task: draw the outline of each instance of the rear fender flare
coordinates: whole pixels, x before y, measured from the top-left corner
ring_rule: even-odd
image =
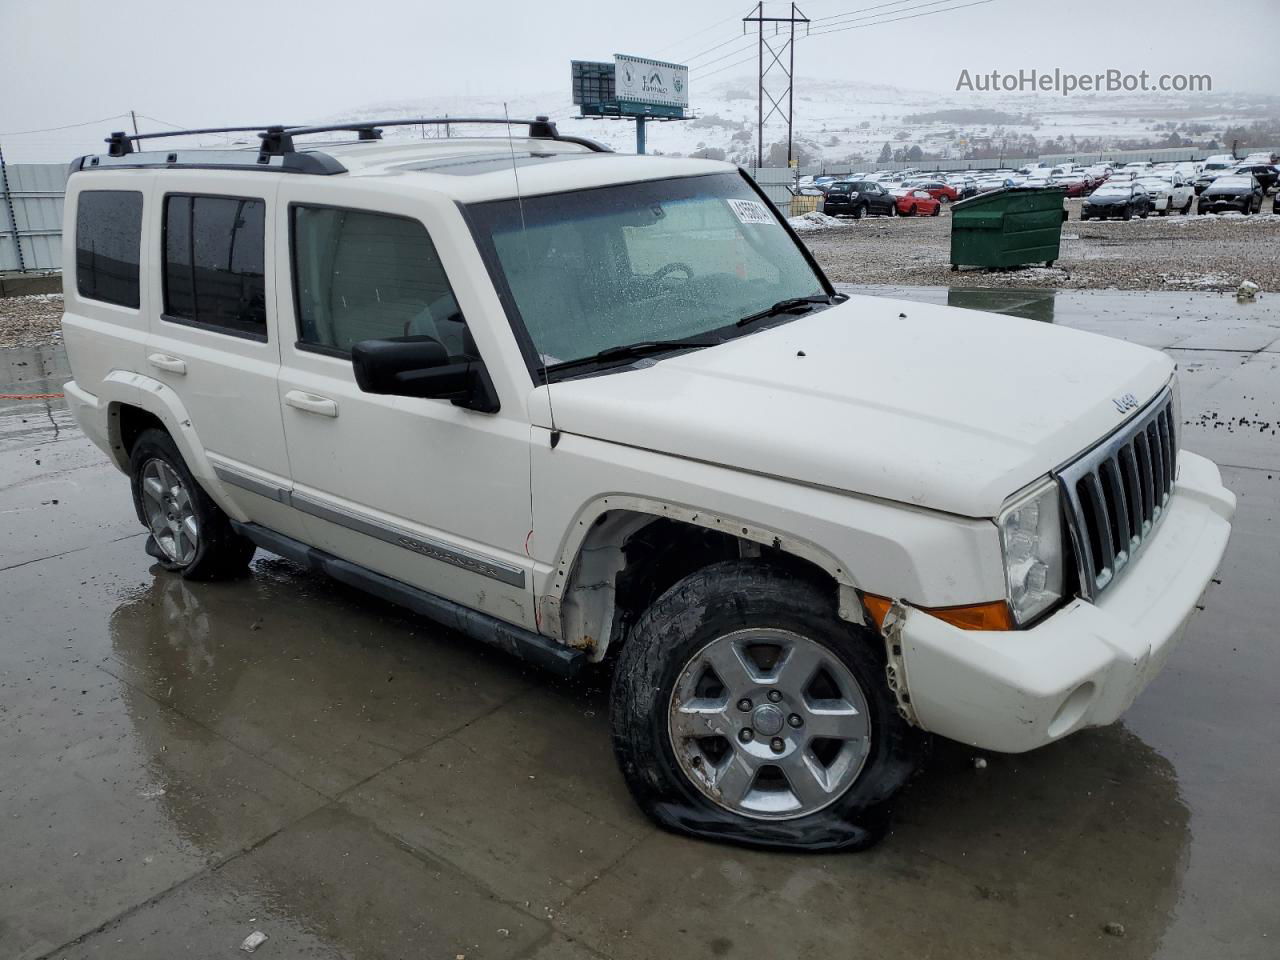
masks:
[[[105,377],[98,394],[100,402],[106,403],[108,410],[108,431],[112,458],[118,468],[128,473],[129,459],[121,433],[121,414],[123,406],[133,406],[157,417],[173,439],[192,474],[217,505],[232,519],[245,523],[250,519],[226,494],[224,486],[217,476],[182,401],[174,390],[159,380],[126,370],[114,370]]]

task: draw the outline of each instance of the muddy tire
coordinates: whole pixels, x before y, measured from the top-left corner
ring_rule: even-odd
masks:
[[[164,430],[148,429],[140,435],[130,454],[130,479],[135,508],[139,519],[150,532],[146,546],[147,552],[163,567],[192,580],[221,580],[243,576],[255,550],[255,545],[235,532],[228,518],[195,480],[171,437]]]
[[[871,846],[886,833],[892,800],[916,770],[929,738],[902,720],[886,682],[883,643],[876,633],[839,621],[831,592],[759,560],[711,564],[675,584],[640,617],[621,651],[610,693],[613,746],[629,788],[641,808],[663,828],[703,838],[757,847],[806,851],[856,850]]]

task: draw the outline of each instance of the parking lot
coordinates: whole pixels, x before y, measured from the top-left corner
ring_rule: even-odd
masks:
[[[55,394],[70,373],[57,343],[0,350],[0,509],[8,532],[0,553],[0,837],[0,957],[230,957],[253,930],[266,934],[262,957],[586,958],[1055,957],[1275,958],[1280,951],[1280,837],[1277,833],[1280,648],[1280,305],[1271,295],[1241,306],[1228,294],[1185,292],[1023,289],[1015,274],[945,274],[934,261],[947,218],[906,223],[860,222],[807,238],[837,280],[879,281],[897,264],[913,285],[933,277],[958,284],[865,291],[1001,312],[1101,332],[1169,351],[1182,368],[1184,446],[1214,458],[1240,502],[1227,558],[1181,648],[1123,721],[1024,756],[985,755],[941,741],[920,781],[907,790],[887,841],[864,855],[806,856],[754,853],[659,832],[634,809],[611,756],[603,676],[559,683],[414,616],[260,553],[250,579],[226,584],[187,583],[152,564],[125,480],[82,435]],[[1124,231],[1197,237],[1217,227],[1166,220],[1076,227],[1080,252]],[[1259,250],[1274,249],[1276,221],[1230,228]],[[1274,255],[1231,266],[1216,239],[1213,272],[1277,270]],[[1084,253],[1062,258],[1075,279],[1097,267]],[[875,271],[855,246],[874,243],[880,254]]]
[[[802,230],[802,237],[834,281],[852,283],[972,286],[1052,287],[1072,289],[1179,290],[1234,290],[1243,280],[1251,280],[1267,290],[1280,290],[1280,217],[1266,213],[1246,217],[1239,214],[1150,216],[1146,219],[1080,222],[1080,199],[1067,200],[1068,221],[1063,224],[1062,255],[1050,270],[1041,265],[998,271],[967,267],[957,273],[950,270],[950,203],[938,217],[842,219],[837,224]],[[1264,209],[1270,211],[1270,197]]]

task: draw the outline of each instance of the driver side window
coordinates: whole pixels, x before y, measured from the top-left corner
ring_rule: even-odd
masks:
[[[347,356],[354,344],[364,340],[426,335],[441,342],[452,357],[466,354],[465,322],[429,234],[419,221],[398,216],[342,208],[295,205],[290,209],[291,251],[300,348]]]

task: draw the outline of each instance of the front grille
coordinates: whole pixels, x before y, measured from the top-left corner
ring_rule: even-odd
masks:
[[[1171,389],[1167,388],[1129,423],[1057,473],[1064,497],[1065,515],[1077,564],[1081,597],[1095,600],[1134,558],[1164,514],[1177,473],[1178,427]]]

